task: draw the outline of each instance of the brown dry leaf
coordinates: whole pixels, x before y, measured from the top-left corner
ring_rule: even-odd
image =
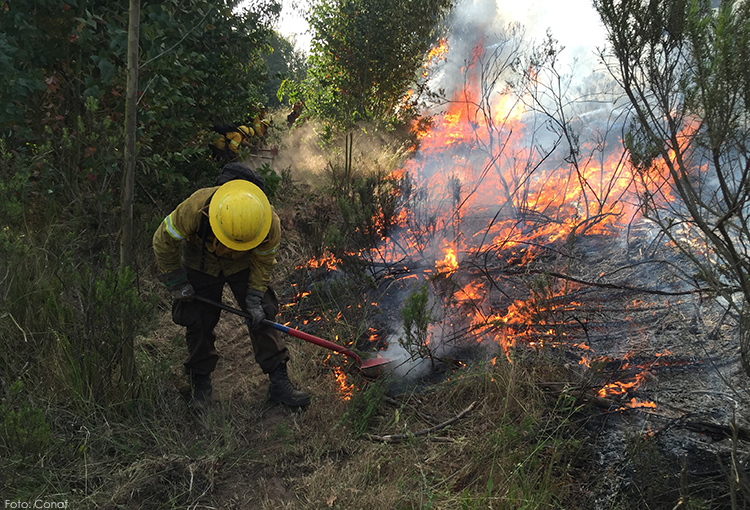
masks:
[[[327,499],[327,503],[328,507],[333,507],[334,504],[337,499],[337,497],[336,495],[332,495]]]

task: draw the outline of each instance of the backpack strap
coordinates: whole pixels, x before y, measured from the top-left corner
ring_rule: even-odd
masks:
[[[227,132],[223,133],[223,134],[225,141],[224,147],[224,151],[225,161],[228,161],[230,157],[230,152],[229,144],[233,142],[229,139],[227,135]]]
[[[215,192],[209,196],[201,210],[201,221],[199,231],[201,238],[201,256],[198,270],[203,271],[205,267],[206,245],[208,234],[211,230],[209,218],[205,208],[208,208]]]

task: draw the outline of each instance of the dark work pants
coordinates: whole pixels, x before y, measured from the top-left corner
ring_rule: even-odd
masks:
[[[212,154],[212,158],[222,166],[238,160],[238,154],[228,149],[219,149],[210,143],[209,146]]]
[[[214,329],[220,318],[222,309],[208,304],[196,301],[174,302],[173,307],[173,319],[178,324],[186,326],[186,338],[188,357],[184,364],[187,374],[208,375],[215,369],[219,356],[215,348],[215,338]],[[228,276],[220,275],[215,277],[194,269],[187,268],[188,278],[194,289],[196,294],[219,303],[222,299],[224,285],[228,284],[233,294],[243,311],[246,311],[245,299],[250,271],[249,269]],[[269,326],[262,326],[256,330],[249,330],[255,359],[264,373],[270,373],[283,361],[288,360],[288,352],[280,332]],[[267,319],[273,321],[278,311],[278,301],[274,291],[269,288],[265,293],[262,305]]]

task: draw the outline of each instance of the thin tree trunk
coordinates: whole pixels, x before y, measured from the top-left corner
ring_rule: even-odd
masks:
[[[122,187],[122,194],[120,264],[121,272],[131,266],[133,261],[133,208],[134,176],[136,161],[136,135],[138,79],[139,43],[140,0],[130,0],[129,17],[127,70],[128,74],[126,102],[125,142],[124,153],[124,171]],[[122,366],[122,374],[124,381],[132,387],[136,377],[133,338],[123,339]]]

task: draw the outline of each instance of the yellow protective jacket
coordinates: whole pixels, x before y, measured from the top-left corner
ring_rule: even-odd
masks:
[[[256,135],[260,138],[266,137],[269,121],[263,119],[259,116],[256,116],[253,120],[253,128]]]
[[[214,146],[219,150],[224,151],[228,144],[229,150],[238,155],[239,146],[241,145],[243,138],[243,134],[239,132],[233,132],[229,132],[225,135],[221,135],[214,139],[210,144]]]
[[[180,204],[164,220],[157,229],[153,237],[153,248],[158,266],[163,274],[179,269],[183,265],[217,277],[221,271],[225,275],[230,275],[250,267],[249,287],[264,292],[270,282],[273,269],[276,264],[276,253],[280,244],[281,230],[279,218],[272,206],[272,221],[269,233],[264,241],[254,249],[246,251],[234,251],[218,243],[208,239],[204,252],[200,231],[202,217],[207,217],[210,198],[219,186],[198,190]],[[204,266],[201,270],[201,258],[205,252]]]

